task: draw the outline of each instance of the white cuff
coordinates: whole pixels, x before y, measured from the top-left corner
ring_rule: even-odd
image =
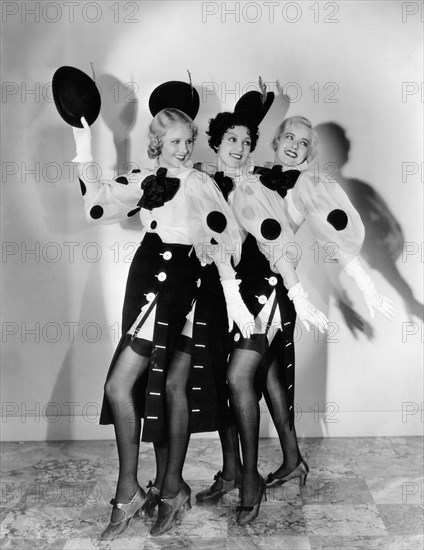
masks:
[[[348,263],[344,268],[344,270],[349,277],[353,278],[357,285],[360,290],[364,292],[367,291],[373,291],[375,288],[374,282],[361,264],[359,258],[360,257],[356,257]]]
[[[305,291],[301,282],[300,282],[290,288],[288,292],[288,296],[291,301],[294,301],[295,299],[302,298],[306,298],[309,296],[308,295]]]

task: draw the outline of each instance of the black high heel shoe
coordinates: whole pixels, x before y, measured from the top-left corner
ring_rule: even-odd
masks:
[[[158,513],[158,518],[156,522],[150,530],[150,535],[157,536],[169,531],[174,525],[177,519],[177,516],[180,511],[191,510],[191,489],[184,481],[179,492],[174,498],[160,498]]]
[[[260,506],[263,496],[265,501],[267,500],[266,491],[266,485],[264,479],[260,475],[260,484],[259,489],[258,496],[254,504],[250,506],[245,506],[241,505],[236,508],[237,516],[237,524],[245,524],[255,520],[259,514]]]
[[[140,516],[146,515],[153,518],[155,508],[159,505],[160,501],[160,489],[155,486],[150,480],[146,487],[149,489],[146,495],[146,500],[142,507],[135,515]]]
[[[218,500],[220,498],[224,495],[233,490],[241,487],[240,477],[233,480],[227,481],[222,478],[222,473],[220,470],[214,477],[215,482],[211,486],[211,487],[200,492],[196,494],[196,500],[201,503],[206,502]]]
[[[280,486],[289,481],[293,479],[300,478],[300,485],[305,485],[309,469],[307,464],[303,459],[291,472],[284,476],[280,478],[271,473],[268,476],[266,483],[267,488],[270,488]]]
[[[125,517],[117,522],[110,521],[109,525],[105,529],[100,536],[100,540],[112,540],[123,533],[127,528],[132,517],[134,517],[138,511],[142,508],[146,499],[146,493],[139,487],[130,502],[126,503],[120,503],[115,500],[117,499],[111,499],[110,503],[115,507],[123,511]]]

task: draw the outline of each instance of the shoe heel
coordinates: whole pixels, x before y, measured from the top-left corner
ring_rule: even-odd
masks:
[[[187,501],[184,503],[183,508],[182,506],[183,511],[187,511],[191,510],[192,507],[191,502],[191,498],[189,497]]]
[[[140,507],[135,513],[133,517],[135,518],[142,519],[144,518],[145,514],[143,507]]]
[[[100,534],[100,540],[112,540],[123,533],[127,528],[131,520],[142,507],[145,501],[145,494],[139,486],[130,503],[120,503],[113,499],[110,502],[124,513],[124,518],[116,523],[111,521],[104,531]]]
[[[303,459],[300,465],[301,469],[300,477],[299,475],[300,485],[304,485],[306,484],[306,480],[309,472],[309,468],[305,461]]]

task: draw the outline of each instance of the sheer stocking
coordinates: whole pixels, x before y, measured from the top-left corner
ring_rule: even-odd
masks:
[[[258,454],[259,420],[259,406],[254,386],[254,377],[262,356],[258,352],[244,349],[236,349],[231,357],[227,375],[229,385],[231,392],[231,399],[236,419],[237,428],[240,434],[243,462],[242,505],[250,505],[257,498],[260,480],[257,468]]]
[[[149,365],[149,359],[134,352],[130,347],[125,347],[119,356],[112,373],[105,385],[105,392],[111,405],[114,421],[114,425],[118,450],[119,464],[119,474],[115,498],[118,502],[127,503],[132,499],[138,487],[137,475],[141,425],[141,420],[135,409],[133,390],[137,381]],[[116,522],[123,518],[123,512],[114,507],[111,520]]]
[[[153,443],[154,447],[156,464],[156,476],[153,484],[160,489],[162,484],[166,469],[168,454],[168,442],[167,440],[161,443]]]
[[[224,480],[229,481],[236,479],[242,473],[242,466],[240,454],[239,438],[236,426],[232,425],[227,427],[220,429],[218,433],[220,438],[222,451],[223,461],[222,476]]]
[[[178,350],[175,354],[170,366],[167,377],[166,386],[167,413],[168,419],[168,457],[166,469],[161,489],[161,493],[162,497],[173,497],[177,495],[180,489],[183,480],[182,473],[185,459],[189,442],[189,419],[188,386],[191,363],[191,355]]]
[[[292,471],[301,461],[301,456],[294,426],[290,430],[289,419],[289,415],[286,391],[281,378],[279,371],[281,367],[277,361],[274,361],[269,368],[266,381],[266,388],[264,388],[264,396],[269,410],[278,434],[284,459],[282,464],[278,470],[274,472],[277,477],[282,477]]]

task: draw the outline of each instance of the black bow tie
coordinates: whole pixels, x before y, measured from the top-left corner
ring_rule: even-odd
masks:
[[[161,167],[157,171],[155,175],[151,175],[146,177],[141,184],[141,188],[143,191],[143,195],[137,205],[150,211],[151,209],[163,206],[165,202],[171,200],[177,192],[181,181],[177,178],[166,177],[167,172],[166,168]]]
[[[224,172],[220,171],[215,173],[214,178],[214,179],[221,191],[226,201],[228,201],[228,197],[230,192],[234,189],[234,181],[228,176],[224,176]]]
[[[260,174],[259,179],[264,186],[276,192],[283,198],[286,196],[288,190],[294,187],[295,184],[301,173],[299,170],[292,170],[282,171],[282,165],[276,165],[271,168],[268,168],[255,166],[253,174]]]

